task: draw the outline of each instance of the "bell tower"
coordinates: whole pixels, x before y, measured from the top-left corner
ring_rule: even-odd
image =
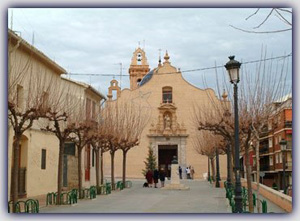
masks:
[[[138,84],[142,79],[150,70],[149,65],[146,58],[144,50],[139,47],[134,51],[129,70],[130,80],[130,89],[133,90],[137,88],[138,88]]]

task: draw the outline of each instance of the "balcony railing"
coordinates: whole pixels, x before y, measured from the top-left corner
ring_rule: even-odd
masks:
[[[268,145],[266,145],[262,146],[259,150],[260,154],[268,153],[269,150]]]
[[[268,171],[270,167],[268,166],[270,165],[268,165],[262,164],[264,165],[260,165],[260,171]]]
[[[286,165],[286,169],[290,169],[291,171],[292,167],[292,162],[287,162]]]
[[[285,121],[284,123],[284,127],[287,128],[292,128],[292,121]]]

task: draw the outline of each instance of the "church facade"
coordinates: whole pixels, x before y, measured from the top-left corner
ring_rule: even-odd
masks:
[[[159,61],[158,66],[150,71],[145,52],[142,48],[138,48],[134,51],[129,70],[130,80],[130,88],[126,88],[121,91],[116,80],[112,80],[108,92],[108,102],[114,102],[112,94],[115,89],[116,99],[126,100],[128,102],[134,102],[140,100],[150,113],[150,118],[141,135],[141,139],[139,145],[133,148],[128,152],[126,173],[128,178],[143,178],[142,170],[144,169],[149,147],[153,148],[157,161],[157,167],[165,169],[169,175],[173,156],[177,157],[179,165],[184,169],[188,166],[192,166],[195,170],[194,179],[202,179],[204,174],[208,172],[208,161],[207,156],[200,155],[195,149],[193,141],[198,134],[195,116],[195,109],[202,107],[208,108],[212,108],[212,104],[221,103],[223,100],[218,98],[212,89],[201,89],[194,86],[184,79],[180,70],[171,65],[170,57],[166,51],[163,62]],[[115,175],[117,178],[122,176],[122,155],[121,151],[117,151],[115,157]],[[106,178],[110,176],[110,158],[109,153],[105,153],[104,158],[104,170]],[[220,171],[221,177],[226,177],[226,155],[220,155]]]

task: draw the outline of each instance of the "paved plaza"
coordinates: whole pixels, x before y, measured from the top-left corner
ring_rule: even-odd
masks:
[[[73,205],[53,206],[49,206],[41,208],[40,213],[231,213],[231,209],[225,196],[225,188],[215,188],[205,180],[185,180],[181,182],[190,187],[190,190],[165,190],[158,188],[143,188],[144,180],[134,180],[132,188],[128,188],[121,191],[113,191],[112,194],[106,195],[97,195],[97,198],[92,200],[88,199],[83,200],[79,200],[77,204]],[[270,202],[268,204],[268,212],[281,213],[285,211]],[[168,184],[171,181],[167,181]]]

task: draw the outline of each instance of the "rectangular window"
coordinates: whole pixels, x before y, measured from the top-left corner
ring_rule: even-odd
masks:
[[[279,155],[279,163],[282,163],[282,152],[280,152]]]
[[[46,110],[49,106],[49,94],[47,92],[43,92],[42,97],[42,104],[41,104],[43,109]]]
[[[46,169],[46,149],[42,149],[41,160],[41,169]]]
[[[163,103],[173,103],[172,100],[172,88],[168,87],[164,88],[163,89]]]
[[[272,138],[269,138],[269,148],[272,148],[273,147],[272,142]]]
[[[272,166],[273,166],[273,156],[270,156],[269,159],[269,165]]]
[[[16,99],[17,103],[17,107],[21,110],[23,109],[24,95],[24,91],[22,86],[21,85],[17,85],[17,97]]]
[[[90,179],[90,145],[87,145],[85,148],[85,159],[84,157],[85,161],[84,159],[85,173],[85,181],[89,181]]]
[[[75,156],[75,143],[65,143],[64,152],[65,155],[70,155]]]
[[[96,103],[94,100],[92,103],[92,119],[94,120],[96,117]]]
[[[92,149],[92,167],[96,166],[95,165],[95,151],[96,150]]]
[[[90,120],[91,118],[91,100],[87,98],[86,101],[86,120]]]
[[[278,160],[279,162],[278,157],[280,155],[276,154],[275,154],[275,163],[278,164]]]

